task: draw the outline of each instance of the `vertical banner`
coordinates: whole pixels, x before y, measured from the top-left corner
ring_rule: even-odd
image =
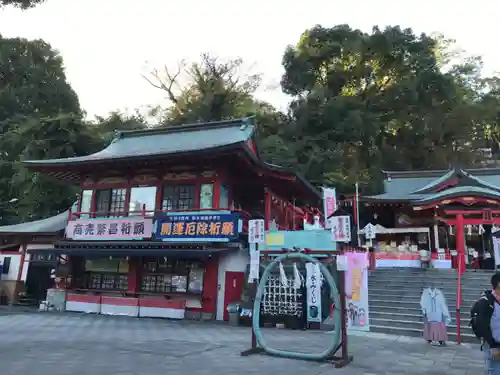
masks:
[[[336,189],[334,188],[327,188],[323,187],[323,202],[324,210],[325,226],[327,229],[331,227],[329,223],[328,217],[329,217],[334,214],[337,209],[336,194]]]
[[[260,251],[257,244],[261,244],[265,243],[265,224],[264,220],[260,219],[255,220],[249,220],[248,228],[248,234],[249,248],[250,258],[249,283],[253,283],[255,280],[259,280],[260,262]]]
[[[352,330],[369,331],[369,319],[368,296],[368,253],[349,252],[345,253],[346,259],[346,269],[345,274],[346,312],[348,319],[347,330]]]
[[[495,237],[494,235],[492,239],[493,241],[494,258],[495,264],[495,268],[498,268],[500,265],[500,237]]]
[[[315,322],[322,323],[321,302],[321,270],[318,264],[310,263],[306,263],[306,279],[307,301],[307,322]]]
[[[350,216],[347,215],[343,216],[335,216],[330,219],[329,222],[331,226],[332,241],[337,242],[342,242],[346,243],[351,241],[351,231]]]

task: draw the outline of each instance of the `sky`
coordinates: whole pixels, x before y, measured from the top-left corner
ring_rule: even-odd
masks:
[[[500,50],[498,46],[500,2],[488,1],[488,5],[474,7],[470,4],[447,0],[421,0],[417,2],[407,2],[392,0],[358,0],[354,2],[323,0],[258,0],[246,1],[212,0],[50,0],[35,8],[24,12],[10,7],[0,10],[0,34],[6,37],[42,38],[60,52],[64,59],[67,77],[79,97],[81,105],[89,116],[104,115],[114,110],[130,111],[150,105],[169,105],[163,93],[149,85],[143,76],[153,69],[165,66],[173,70],[181,60],[198,61],[201,53],[208,52],[226,59],[242,57],[251,73],[263,73],[265,83],[258,93],[259,98],[270,102],[280,108],[285,107],[289,99],[278,89],[282,72],[281,59],[286,46],[297,42],[302,32],[318,23],[329,28],[340,23],[369,32],[373,26],[399,25],[404,28],[410,27],[416,32],[438,32],[456,40],[460,48],[472,55],[482,55],[485,62],[485,74],[492,74],[500,70]]]

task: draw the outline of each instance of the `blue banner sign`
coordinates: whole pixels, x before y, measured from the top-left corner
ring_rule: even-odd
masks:
[[[222,242],[226,242],[237,237],[240,231],[239,218],[239,214],[219,214],[198,213],[194,214],[167,215],[157,219],[156,228],[156,238],[163,241],[180,242],[186,242],[190,241],[197,242],[203,241]]]

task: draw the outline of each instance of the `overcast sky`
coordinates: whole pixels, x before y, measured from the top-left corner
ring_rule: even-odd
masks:
[[[345,23],[368,32],[373,25],[399,25],[412,28],[417,32],[439,32],[457,40],[458,44],[469,53],[483,55],[488,75],[500,70],[500,50],[498,46],[500,2],[488,1],[488,6],[473,7],[473,3],[463,3],[447,0],[423,0],[412,2],[389,0],[345,2],[326,0],[273,0],[234,1],[224,0],[203,1],[199,0],[49,0],[44,4],[25,12],[10,8],[0,11],[0,33],[6,37],[43,38],[63,55],[68,79],[79,96],[82,107],[90,114],[104,115],[113,110],[133,109],[166,102],[161,92],[151,87],[141,76],[153,67],[165,65],[173,67],[182,59],[197,60],[201,52],[210,52],[226,58],[242,57],[247,64],[252,65],[252,71],[264,73],[266,84],[258,96],[280,107],[286,105],[287,99],[278,88],[269,88],[278,83],[282,72],[281,57],[287,44],[295,44],[304,30],[317,24],[328,26]]]

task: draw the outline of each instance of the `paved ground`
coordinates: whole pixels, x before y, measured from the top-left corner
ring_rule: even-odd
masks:
[[[478,347],[460,347],[451,344],[444,348],[431,347],[420,340],[375,334],[350,336],[350,354],[354,356],[354,362],[344,369],[335,369],[329,364],[274,358],[263,355],[240,357],[239,352],[247,348],[250,338],[250,329],[209,323],[177,322],[119,317],[91,316],[72,314],[28,313],[0,314],[0,375],[36,374],[67,375],[106,375],[110,374],[173,375],[177,374],[196,375],[272,374],[301,375],[336,374],[363,375],[406,375],[427,374],[479,375],[483,373],[483,365]],[[276,347],[306,351],[318,351],[326,346],[329,335],[321,332],[309,332],[267,329],[265,333],[269,343]]]

